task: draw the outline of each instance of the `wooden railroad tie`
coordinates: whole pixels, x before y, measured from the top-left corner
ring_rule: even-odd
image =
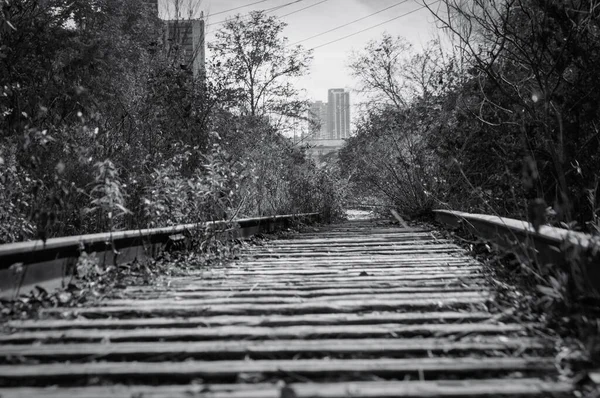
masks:
[[[245,249],[239,259],[223,267],[197,270],[185,277],[173,277],[166,286],[130,286],[96,306],[46,309],[41,320],[9,321],[7,331],[0,335],[0,398],[67,397],[138,397],[284,398],[305,397],[528,397],[569,396],[573,386],[558,379],[549,342],[531,333],[538,325],[507,322],[487,309],[495,294],[482,275],[482,265],[451,241],[436,239],[428,229],[384,225],[368,220],[342,223]]]

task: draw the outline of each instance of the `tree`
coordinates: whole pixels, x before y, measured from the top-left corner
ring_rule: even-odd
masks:
[[[9,183],[0,181],[0,196],[6,197],[22,211],[19,215],[37,224],[37,234],[47,236],[91,231],[105,228],[94,213],[83,214],[81,210],[90,206],[90,192],[95,175],[94,163],[110,160],[128,192],[127,204],[135,209],[152,170],[177,153],[183,145],[203,150],[206,144],[207,109],[204,93],[186,70],[172,60],[167,49],[159,45],[163,25],[155,12],[144,1],[88,0],[18,0],[1,2],[0,37],[0,158],[11,159],[5,163],[15,170]],[[141,226],[142,217],[131,216],[123,219],[114,227]],[[17,186],[26,187],[20,192],[14,190]],[[4,167],[0,164],[0,174],[4,174]]]
[[[512,142],[509,153],[519,150],[522,158],[533,158],[533,163],[526,161],[524,167],[534,168],[535,181],[526,181],[526,197],[539,205],[541,198],[553,204],[560,218],[568,222],[574,217],[580,221],[593,218],[598,205],[596,190],[600,160],[599,124],[600,82],[597,78],[600,59],[600,4],[597,0],[551,1],[531,0],[444,0],[445,10],[431,10],[441,23],[453,36],[472,66],[472,76],[479,86],[479,107],[473,114],[490,134],[484,138],[490,142],[501,136],[510,136],[506,143]],[[512,173],[521,173],[520,168],[513,166],[516,160],[506,157]],[[590,203],[587,192],[591,190],[595,199]]]
[[[27,216],[37,224],[39,237],[84,231],[80,210],[89,202],[85,192],[92,178],[94,161],[111,157],[119,160],[119,166],[124,166],[122,160],[131,158],[131,153],[140,153],[140,131],[136,115],[150,62],[148,47],[149,38],[156,37],[154,21],[139,0],[125,3],[113,0],[81,1],[48,0],[3,2],[0,32],[0,92],[0,134],[4,139],[0,144],[0,152],[15,153],[16,169],[31,181],[31,191],[21,193],[29,196]]]
[[[415,52],[405,39],[384,34],[380,40],[372,41],[360,52],[354,53],[350,65],[353,74],[359,81],[361,91],[368,94],[372,100],[357,125],[356,137],[351,138],[340,155],[344,176],[351,177],[358,195],[363,196],[368,192],[374,193],[384,202],[394,205],[400,211],[409,216],[426,212],[432,208],[441,185],[436,177],[440,171],[427,139],[439,119],[441,111],[441,97],[449,88],[451,79],[441,79],[454,75],[448,72],[450,62],[443,62],[439,43],[433,43],[420,53]]]
[[[239,15],[225,23],[224,27],[217,32],[215,41],[208,45],[215,60],[213,67],[218,78],[226,81],[229,88],[236,93],[239,111],[243,114],[254,116],[271,116],[302,117],[307,109],[307,103],[299,99],[299,91],[289,79],[307,74],[312,57],[310,51],[304,50],[302,46],[287,46],[288,39],[281,36],[286,24],[262,12],[254,11],[247,18]]]
[[[362,51],[353,53],[349,65],[353,77],[357,79],[359,92],[370,98],[369,106],[392,105],[399,110],[409,107],[415,100],[426,99],[433,95],[439,94],[439,86],[440,74],[446,62],[438,41],[431,42],[421,53],[415,52],[411,44],[404,38],[400,36],[396,37],[384,33],[380,39],[370,41]]]
[[[353,53],[349,66],[353,75],[359,82],[358,91],[371,97],[372,104],[390,103],[398,109],[406,108],[410,101],[410,94],[408,90],[409,84],[404,74],[408,56],[412,53],[412,45],[401,37],[394,38],[386,32],[379,41],[371,40],[363,51]]]

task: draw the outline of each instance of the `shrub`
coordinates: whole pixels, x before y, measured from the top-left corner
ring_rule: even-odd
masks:
[[[26,172],[19,167],[16,159],[14,146],[0,145],[0,243],[6,243],[24,240],[35,236],[35,229],[28,216],[31,211],[31,198],[30,191],[32,187],[32,181]]]

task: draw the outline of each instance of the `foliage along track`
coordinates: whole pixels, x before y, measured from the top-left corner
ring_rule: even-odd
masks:
[[[172,278],[166,286],[128,286],[112,298],[87,307],[47,309],[43,320],[10,321],[9,332],[0,335],[0,394],[1,398],[30,397],[285,397],[409,397],[571,396],[572,385],[560,380],[555,368],[551,343],[534,334],[538,324],[504,323],[501,314],[488,312],[488,304],[495,296],[482,274],[482,266],[451,241],[436,239],[427,229],[400,228],[367,219],[328,226],[245,249],[236,261],[221,267],[193,271],[190,276]]]

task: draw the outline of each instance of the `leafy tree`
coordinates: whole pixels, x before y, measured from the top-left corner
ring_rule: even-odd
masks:
[[[171,156],[174,150],[173,139],[201,144],[199,123],[204,117],[201,107],[192,108],[197,96],[187,74],[171,64],[166,53],[156,45],[162,29],[156,15],[140,0],[125,1],[107,0],[66,2],[61,0],[2,2],[0,65],[0,132],[5,153],[16,153],[16,173],[31,178],[27,216],[37,225],[37,234],[41,237],[92,230],[99,228],[92,216],[81,212],[94,199],[89,196],[90,182],[94,180],[94,164],[110,158],[119,171],[119,178],[134,188],[144,181],[149,166],[159,164],[161,158]],[[195,118],[184,118],[173,110],[187,109],[200,110]],[[119,222],[118,228],[139,218],[129,217]],[[130,202],[135,208],[140,197],[133,196]],[[173,97],[178,87],[180,97],[175,101]]]
[[[301,117],[307,109],[307,103],[298,99],[299,91],[291,83],[290,78],[306,75],[312,57],[309,51],[304,50],[302,46],[289,47],[288,40],[281,35],[286,24],[262,12],[254,11],[247,18],[239,15],[225,23],[222,29],[217,32],[215,41],[208,45],[215,60],[213,67],[218,75],[236,95],[237,106],[242,114],[254,116],[278,116]]]

